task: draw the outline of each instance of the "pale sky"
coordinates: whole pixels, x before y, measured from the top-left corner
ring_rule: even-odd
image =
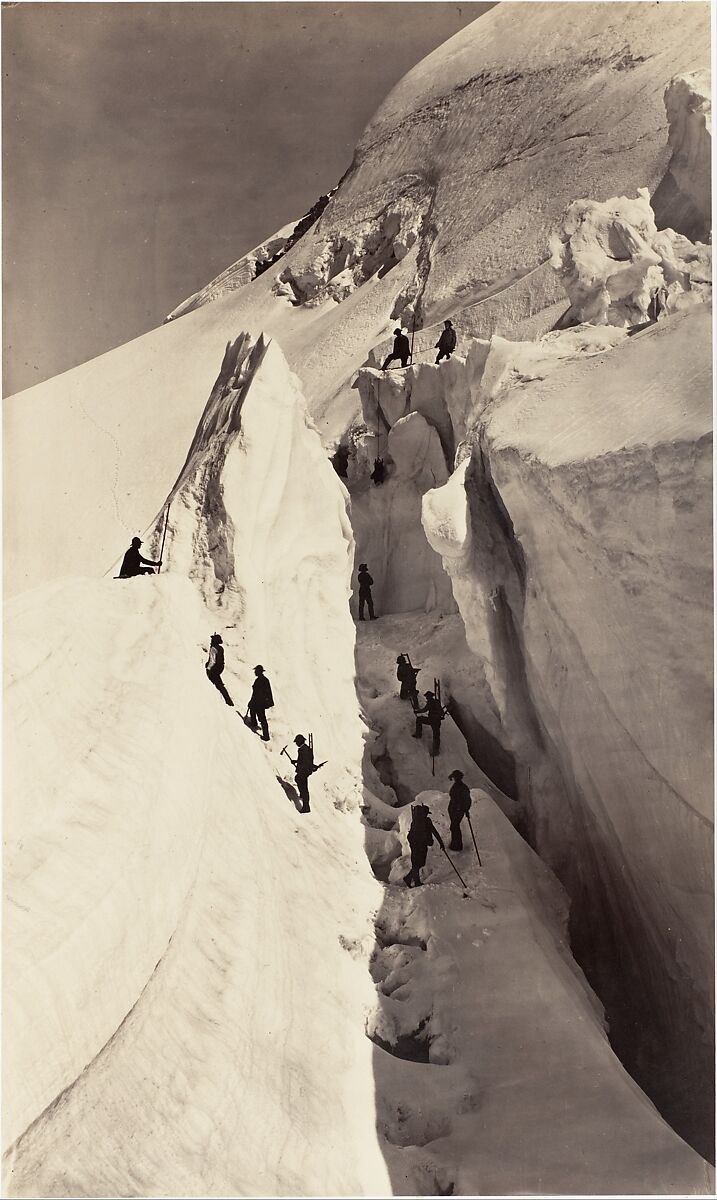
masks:
[[[25,3],[3,5],[4,269],[4,394],[24,389],[159,325],[168,311],[252,247],[305,210],[343,175],[363,128],[388,91],[416,62],[492,5],[488,4],[402,3]]]

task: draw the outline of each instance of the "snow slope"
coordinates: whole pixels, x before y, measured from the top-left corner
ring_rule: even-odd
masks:
[[[7,925],[6,1186],[11,1194],[406,1194],[575,1191],[710,1193],[711,1173],[697,1151],[709,1154],[711,831],[708,764],[709,458],[707,251],[684,245],[706,214],[707,96],[698,71],[708,56],[707,6],[605,5],[500,5],[413,70],[377,111],[348,173],[316,223],[260,276],[242,259],[158,330],[5,403],[6,545],[8,726],[15,740],[8,769]],[[569,307],[547,243],[569,203],[590,196],[592,243],[614,232],[613,201],[645,186],[679,235],[646,238],[664,280],[698,305],[634,334],[623,327],[645,311],[653,278],[638,238],[618,258],[630,286],[615,295],[609,272],[577,271],[581,302],[607,290],[616,325],[551,330]],[[467,901],[444,859],[421,894],[400,886],[408,801],[428,789],[442,814],[449,767],[459,762],[474,785],[487,871],[479,877],[466,857]],[[436,777],[393,690],[394,657],[403,649],[442,683],[451,716]],[[277,698],[269,747],[260,744],[204,678],[207,637],[218,628],[226,639],[228,689],[242,711],[257,660],[267,666]],[[312,815],[297,815],[289,765],[279,747],[311,729],[327,765],[312,780]],[[369,560],[382,619],[356,640],[348,603],[355,560]],[[117,583],[111,577],[133,533],[156,555],[171,499],[161,577]],[[392,328],[417,316],[416,366],[378,377]],[[433,367],[434,327],[448,314],[459,324],[459,355]],[[566,948],[566,921],[573,949],[599,993],[611,1024]],[[375,453],[385,457],[389,477],[378,489],[368,479]],[[328,460],[338,447],[347,458],[345,488]],[[498,329],[538,341],[470,337]],[[38,435],[54,449],[36,470]],[[661,1117],[622,1064],[659,1104]]]
[[[240,344],[232,365],[243,379],[221,380],[223,426],[204,422],[192,462],[201,475],[220,459],[229,518],[207,503],[191,470],[175,496],[163,575],[149,579],[62,582],[24,594],[7,607],[7,718],[14,733],[7,823],[5,1137],[7,1185],[12,1194],[383,1194],[389,1186],[374,1127],[372,1055],[362,1027],[373,992],[367,964],[380,888],[367,869],[357,812],[363,732],[353,685],[352,625],[347,604],[351,544],[342,492],[278,349]],[[207,637],[219,625],[227,646],[227,686],[242,711],[255,661],[264,659],[278,700],[267,750],[205,679]],[[298,730],[314,732],[318,754],[330,761],[315,779],[312,821],[299,815],[281,783],[293,777],[280,749]],[[221,587],[211,551],[230,521],[232,540]],[[307,473],[315,483],[310,539],[304,533],[299,500]]]
[[[659,184],[674,153],[668,146],[663,91],[674,74],[704,67],[709,60],[709,6],[624,3],[611,7],[607,24],[603,4],[499,4],[415,67],[382,104],[357,149],[355,161],[317,222],[276,265],[229,295],[210,286],[205,305],[129,344],[5,402],[5,475],[14,506],[5,521],[5,587],[8,594],[83,569],[93,575],[117,555],[166,499],[176,461],[188,445],[225,344],[243,330],[275,336],[303,384],[311,413],[327,445],[337,442],[358,410],[357,396],[348,385],[371,348],[387,339],[397,313],[419,309],[419,327],[465,309],[466,328],[484,334],[517,322],[563,298],[562,288],[548,269],[533,270],[546,260],[548,232],[567,204],[580,194],[599,199]],[[298,279],[319,262],[331,286],[361,246],[342,298],[296,305],[289,285],[277,282],[288,266]],[[44,457],[41,480],[35,469],[37,430],[59,453]],[[78,447],[83,469],[77,477],[74,458],[63,447]]]

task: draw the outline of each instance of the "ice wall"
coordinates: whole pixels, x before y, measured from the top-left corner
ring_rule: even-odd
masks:
[[[666,88],[664,99],[669,125],[669,144],[672,154],[668,169],[652,199],[661,226],[670,226],[693,239],[708,240],[711,232],[711,80],[708,70],[698,70],[674,77]]]
[[[419,368],[384,372],[369,368],[361,369],[354,383],[361,400],[362,418],[353,423],[342,441],[346,483],[351,499],[351,516],[356,545],[356,562],[366,561],[375,580],[374,599],[380,613],[419,611],[455,612],[451,586],[438,556],[426,539],[421,522],[421,501],[426,492],[446,481],[453,462],[454,442],[453,427],[436,370]],[[375,480],[375,465],[379,458],[385,473],[380,483]]]
[[[514,371],[492,371],[490,353],[482,379],[499,379],[498,391],[477,400],[478,419],[450,483],[424,498],[424,524],[432,545],[443,554],[472,650],[482,662],[501,716],[504,738],[521,765],[517,781],[530,839],[571,893],[573,945],[607,1007],[614,1043],[631,1070],[685,1135],[704,1148],[709,1142],[711,987],[712,844],[710,739],[712,666],[703,649],[711,638],[711,435],[709,309],[704,306],[657,324],[601,353],[538,363],[540,346],[513,346]]]
[[[568,317],[574,321],[629,328],[643,322],[692,307],[711,297],[711,247],[692,241],[671,229],[658,230],[647,190],[639,188],[637,198],[615,197],[602,204],[589,200],[577,200],[566,210],[560,231],[551,237],[552,264],[572,301]]]

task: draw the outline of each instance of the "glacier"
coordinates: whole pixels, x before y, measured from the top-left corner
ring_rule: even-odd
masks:
[[[380,105],[337,189],[182,304],[158,330],[6,402],[6,729],[4,1169],[8,1195],[711,1194],[712,997],[711,568],[710,147],[708,6],[620,5],[587,4],[498,5],[419,64]],[[481,868],[470,844],[456,859],[465,890],[434,848],[419,892],[402,888],[411,802],[427,802],[445,834],[448,772],[459,766],[470,783]],[[440,759],[411,739],[412,713],[397,697],[395,660],[409,649],[425,688],[438,676],[448,711]],[[311,731],[324,767],[312,778],[312,814],[299,815],[285,745]],[[267,748],[241,722],[255,662],[264,663],[277,699]],[[128,538],[140,532],[150,557],[158,556],[166,526],[162,573],[150,579],[114,579]],[[208,684],[202,667],[212,631],[224,636],[230,709]],[[414,337],[413,364],[384,374],[378,369],[397,321]],[[355,624],[355,565],[369,562],[379,620]],[[445,315],[459,327],[453,359],[435,367],[433,347]],[[39,435],[57,447],[41,477],[31,469]],[[377,456],[387,468],[380,487],[370,477]]]

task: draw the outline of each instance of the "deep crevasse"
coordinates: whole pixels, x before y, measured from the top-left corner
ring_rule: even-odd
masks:
[[[539,1188],[551,1106],[574,1106],[573,1150],[550,1182],[603,1179],[621,1190],[643,1190],[645,1139],[660,1147],[650,1168],[665,1189],[707,1191],[704,1165],[664,1124],[615,1059],[604,1035],[599,1009],[564,945],[566,906],[558,886],[493,805],[489,780],[475,798],[488,874],[472,881],[472,899],[463,900],[446,863],[432,865],[430,885],[418,898],[373,879],[367,858],[390,865],[405,838],[405,812],[393,830],[391,790],[379,779],[354,690],[354,631],[347,603],[353,547],[344,491],[328,462],[278,347],[239,339],[230,348],[173,495],[163,574],[153,579],[53,585],[18,598],[9,615],[18,630],[8,705],[19,730],[14,788],[21,803],[47,729],[71,725],[70,753],[59,738],[39,780],[49,825],[21,812],[8,874],[12,902],[24,914],[9,964],[20,1009],[51,1011],[57,1027],[37,1016],[5,1069],[24,1082],[8,1125],[7,1187],[10,1194],[361,1194]],[[426,787],[425,753],[406,755],[406,709],[391,695],[390,622],[387,641],[370,660],[357,658],[367,714],[412,794]],[[226,685],[242,711],[256,660],[267,666],[277,697],[269,749],[250,734],[203,677],[205,644],[214,627],[222,631],[227,649]],[[292,778],[279,750],[298,731],[313,731],[325,768],[312,779],[312,815],[300,818],[276,777]],[[391,982],[408,1003],[398,1023],[374,991],[369,965],[383,994],[387,954],[414,935],[426,942],[427,954]],[[434,1064],[403,1064],[365,1037],[380,1028],[388,1045],[414,1018],[430,1019]],[[504,1002],[526,960],[530,940],[531,979],[541,976],[551,1002],[516,1011],[506,1028]],[[513,1138],[517,1097],[535,1128],[506,1166],[500,1138]],[[535,1091],[526,1091],[521,1044],[528,1012],[534,1023]],[[439,650],[445,623],[424,616],[424,668]],[[46,659],[36,632],[48,626],[48,604],[60,630]],[[544,1049],[547,1032],[577,1052],[559,1062]],[[505,905],[490,895],[508,873],[519,897]],[[445,745],[472,769],[460,733],[452,727]],[[583,1093],[589,1073],[592,1103],[583,1113],[569,1098]],[[117,772],[125,778],[131,804],[115,803]],[[160,511],[147,540],[156,554],[164,519]],[[431,1096],[415,1105],[427,1069],[432,1072]],[[414,616],[396,637],[415,636]],[[446,801],[440,788],[431,798],[437,812]],[[453,615],[448,640],[463,636]]]

